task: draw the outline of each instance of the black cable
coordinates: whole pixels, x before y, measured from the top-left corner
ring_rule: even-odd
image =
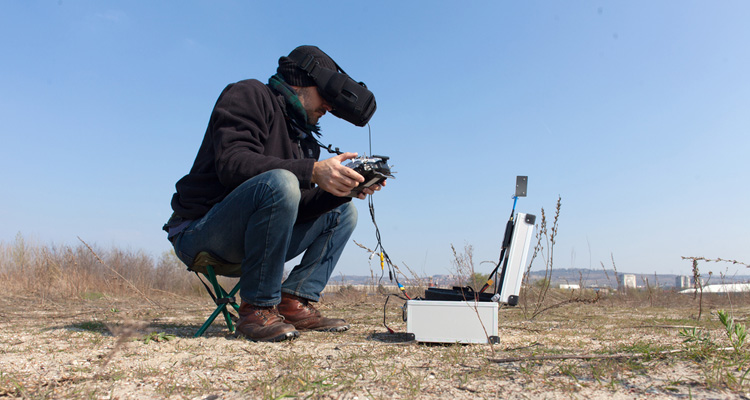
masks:
[[[333,148],[331,143],[327,146],[326,146],[316,138],[314,138],[318,145],[320,147],[325,150],[327,150],[330,154],[334,154],[341,155],[342,153],[339,147]],[[367,125],[368,129],[368,136],[369,148],[370,156],[372,155],[372,151],[371,128],[369,122]]]
[[[332,148],[332,144],[329,144],[327,147],[321,142],[316,137],[315,140],[320,148],[327,150],[330,154],[334,154],[341,155],[342,153],[338,147],[334,148]]]
[[[404,286],[399,282],[396,269],[389,256],[383,247],[381,235],[376,221],[373,198],[371,194],[368,198],[368,206],[372,222],[375,229],[375,234],[377,243],[373,253],[377,253],[379,251],[381,259],[381,275],[378,282],[378,286],[381,284],[384,273],[384,264],[388,264],[389,276],[390,281],[395,281],[398,287],[402,292],[404,296],[391,293],[386,295],[386,299],[383,310],[383,324],[390,334],[396,332],[386,324],[386,307],[391,296],[397,297],[405,301],[411,299],[406,292]],[[370,124],[368,122],[368,140],[370,156],[372,156],[372,137]]]
[[[407,299],[411,299],[406,292],[404,286],[398,281],[398,272],[384,248],[382,244],[381,235],[375,217],[374,204],[371,195],[368,200],[368,204],[371,217],[375,230],[377,243],[374,252],[378,252],[380,249],[381,261],[381,276],[378,282],[380,286],[384,273],[383,264],[388,264],[389,278],[391,281],[395,281],[399,289]]]
[[[377,246],[375,248],[374,252],[378,252],[379,249],[383,259],[381,262],[381,276],[378,282],[380,284],[384,275],[384,269],[382,265],[383,262],[387,263],[389,267],[389,277],[391,281],[395,280],[400,290],[402,290],[407,298],[409,297],[406,293],[403,287],[398,280],[397,275],[389,256],[382,245],[381,237],[378,226],[375,219],[374,212],[374,205],[371,194],[368,199],[368,205],[372,221],[376,231]],[[338,147],[334,148],[333,149],[330,143],[327,147],[321,142],[317,138],[313,137],[319,147],[326,150],[330,153],[340,155],[342,153]],[[368,130],[368,137],[370,156],[372,153],[372,142],[371,127],[369,123],[367,124]]]
[[[401,295],[395,294],[387,294],[386,299],[383,310],[383,323],[384,327],[388,330],[388,332],[392,334],[397,332],[388,326],[386,322],[386,308],[389,300],[391,296],[397,297],[405,301],[407,301],[407,299],[400,296]]]
[[[377,253],[382,254],[383,259],[381,259],[381,275],[378,281],[378,285],[381,284],[385,269],[383,268],[385,260],[387,254],[382,246],[381,238],[378,225],[375,219],[374,210],[374,204],[371,195],[368,199],[368,206],[372,222],[375,228],[375,234],[377,243],[373,252],[373,253]],[[390,271],[390,264],[389,266],[389,276],[391,276],[390,280],[393,281],[392,275]]]

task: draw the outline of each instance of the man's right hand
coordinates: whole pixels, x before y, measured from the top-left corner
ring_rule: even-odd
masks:
[[[364,177],[352,169],[342,165],[342,162],[357,157],[357,153],[353,153],[347,152],[322,161],[315,162],[312,175],[312,183],[316,184],[325,191],[337,196],[342,197],[347,195],[362,182],[364,182]]]

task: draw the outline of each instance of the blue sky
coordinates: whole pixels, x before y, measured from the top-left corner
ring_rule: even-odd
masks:
[[[248,78],[265,80],[275,71],[277,59],[302,43],[318,45],[356,79],[365,81],[377,97],[378,110],[371,121],[373,153],[389,155],[398,177],[375,197],[376,215],[386,249],[395,263],[405,264],[421,275],[451,272],[451,243],[459,249],[472,244],[478,272],[491,269],[480,261],[497,261],[503,229],[510,213],[516,175],[529,175],[529,197],[519,199],[517,211],[539,215],[541,207],[551,216],[558,196],[563,199],[554,267],[600,268],[613,254],[619,271],[689,274],[691,264],[680,256],[718,257],[750,262],[750,236],[748,232],[750,97],[750,3],[739,1],[707,2],[690,1],[568,2],[546,1],[432,1],[324,2],[188,1],[5,1],[0,8],[0,112],[2,191],[0,198],[0,241],[11,244],[18,233],[42,244],[78,244],[77,236],[100,247],[142,250],[157,256],[170,248],[160,227],[169,215],[174,183],[189,170],[205,130],[211,108],[225,84]],[[327,115],[322,119],[323,141],[348,151],[368,153],[368,131]],[[370,275],[369,255],[353,244],[346,249],[335,275]],[[359,201],[360,224],[352,239],[369,247],[376,246],[366,202]],[[720,272],[749,274],[749,268],[713,263],[702,268]]]

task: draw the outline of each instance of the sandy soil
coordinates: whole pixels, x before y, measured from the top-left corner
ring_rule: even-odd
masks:
[[[639,398],[750,399],[750,384],[731,389],[714,383],[699,363],[682,355],[644,356],[642,348],[652,352],[683,348],[677,326],[690,324],[689,310],[639,309],[601,305],[578,305],[557,309],[532,322],[524,320],[520,309],[500,310],[500,345],[431,345],[407,341],[398,301],[388,303],[388,323],[400,333],[389,335],[383,325],[383,298],[363,296],[326,300],[318,306],[326,315],[345,317],[352,323],[352,329],[344,333],[305,332],[296,341],[277,343],[254,343],[231,335],[221,321],[215,322],[204,337],[196,338],[192,336],[212,309],[209,298],[165,296],[154,300],[101,298],[90,300],[49,301],[15,296],[0,300],[0,397],[25,398],[151,399],[156,398],[213,399],[298,397],[343,399],[438,398],[464,399],[485,398],[549,399],[586,398],[629,399]],[[617,354],[634,353],[632,358],[581,360],[525,360],[503,363],[492,361],[513,356]]]

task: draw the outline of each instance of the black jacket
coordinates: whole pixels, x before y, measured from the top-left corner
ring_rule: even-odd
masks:
[[[178,181],[171,204],[176,216],[191,220],[200,218],[244,181],[266,171],[277,169],[285,169],[295,174],[299,181],[302,194],[298,215],[298,221],[310,220],[350,200],[345,197],[337,197],[311,184],[313,165],[320,155],[320,148],[314,138],[298,139],[286,118],[284,98],[266,85],[256,80],[244,80],[227,86],[219,97],[212,112],[205,136],[189,174]]]

